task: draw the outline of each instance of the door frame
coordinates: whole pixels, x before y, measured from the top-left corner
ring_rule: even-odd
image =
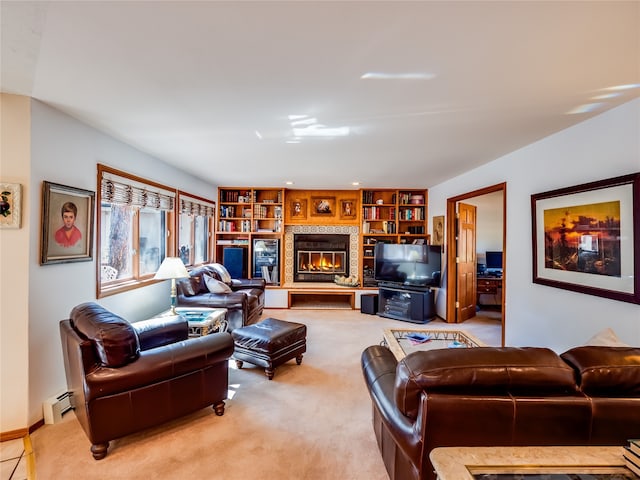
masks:
[[[457,222],[456,215],[458,202],[482,195],[499,191],[503,191],[503,230],[502,234],[503,252],[503,267],[501,304],[502,308],[501,343],[504,347],[506,314],[505,303],[506,279],[506,230],[507,184],[504,182],[459,195],[447,199],[446,222],[446,237],[447,253],[446,258],[447,272],[447,304],[446,313],[447,323],[457,323],[456,306],[457,273],[456,262],[456,226]]]

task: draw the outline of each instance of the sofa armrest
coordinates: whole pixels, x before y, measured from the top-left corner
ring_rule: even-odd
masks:
[[[419,428],[415,424],[414,420],[402,414],[395,404],[395,390],[396,372],[398,363],[393,354],[388,348],[379,345],[375,345],[366,348],[363,352],[361,358],[361,365],[366,385],[373,403],[373,408],[378,411],[383,421],[386,425],[396,444],[400,446],[409,458],[413,458],[418,452],[421,447],[421,439],[418,433]]]
[[[234,291],[242,289],[248,289],[255,288],[263,290],[266,288],[266,281],[262,278],[253,278],[251,279],[232,279],[230,287]]]
[[[243,292],[232,292],[228,293],[202,293],[191,297],[178,295],[178,307],[195,307],[218,308],[226,308],[229,310],[237,310],[246,311],[248,308],[248,300]]]
[[[148,350],[142,352],[137,360],[123,367],[118,368],[98,367],[86,376],[86,401],[140,388],[203,369],[209,366],[222,362],[227,362],[233,353],[234,345],[231,335],[227,331],[194,338]]]
[[[157,317],[142,321],[131,323],[138,336],[140,347],[142,351],[185,340],[188,338],[189,330],[188,321],[179,315],[171,315],[173,316]]]

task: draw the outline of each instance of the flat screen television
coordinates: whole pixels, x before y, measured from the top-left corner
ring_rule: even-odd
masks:
[[[486,267],[488,271],[501,271],[503,267],[502,262],[503,251],[487,251],[485,253],[486,263]]]
[[[375,247],[374,254],[374,277],[376,281],[412,286],[427,287],[440,287],[442,255],[442,250],[440,246],[431,245],[397,244],[378,243]]]

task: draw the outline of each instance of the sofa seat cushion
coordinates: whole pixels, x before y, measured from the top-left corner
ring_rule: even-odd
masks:
[[[569,350],[561,355],[562,359],[573,367],[578,377],[577,382],[580,388],[585,394],[595,396],[622,397],[640,397],[640,348],[634,347],[580,346]]]
[[[538,395],[575,393],[577,389],[573,369],[550,349],[530,347],[521,348],[513,347],[481,347],[465,349],[441,349],[414,352],[406,356],[398,365],[396,381],[396,403],[403,413],[412,418],[416,418],[422,392],[438,392],[477,395],[495,394]]]
[[[70,319],[73,327],[82,335],[93,343],[96,356],[102,366],[117,368],[128,364],[137,359],[140,352],[139,340],[135,330],[130,323],[95,303],[89,302],[74,307],[70,314]]]

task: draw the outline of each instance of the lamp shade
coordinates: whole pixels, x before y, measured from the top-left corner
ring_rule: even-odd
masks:
[[[190,276],[182,260],[178,257],[166,257],[163,261],[160,267],[156,273],[153,279],[167,279],[184,278]]]

